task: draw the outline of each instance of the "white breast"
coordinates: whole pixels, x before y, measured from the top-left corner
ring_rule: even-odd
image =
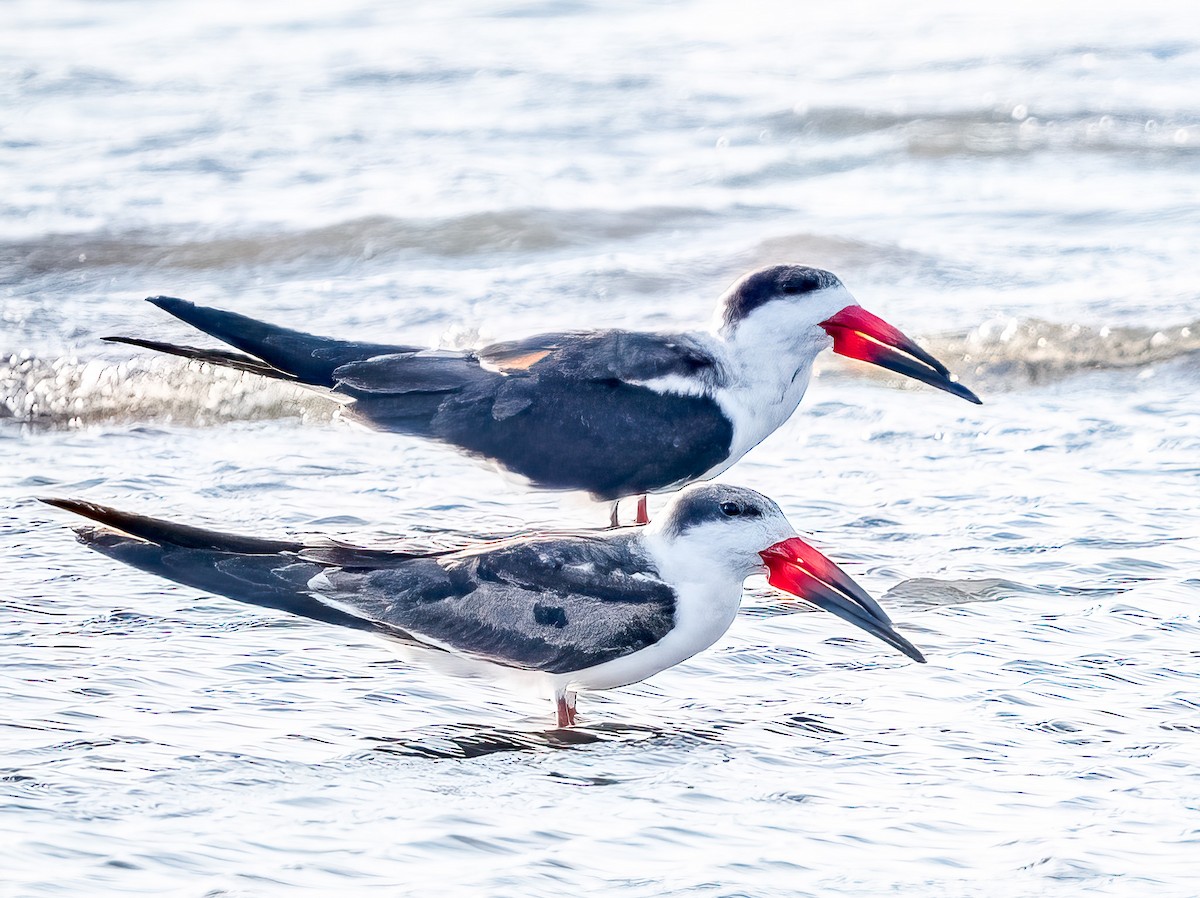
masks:
[[[562,677],[562,685],[571,690],[597,690],[614,688],[635,683],[675,665],[712,645],[725,634],[735,617],[741,601],[744,576],[739,577],[727,565],[669,551],[669,546],[647,534],[646,547],[654,559],[662,579],[673,587],[677,596],[674,625],[669,633],[653,645],[630,654]]]
[[[734,427],[729,456],[723,463],[705,474],[706,478],[718,475],[736,462],[747,452],[784,424],[796,410],[803,398],[809,384],[816,355],[832,344],[832,339],[822,333],[820,337],[783,349],[778,348],[759,351],[731,352],[730,370],[733,374],[729,384],[715,392],[714,398]]]

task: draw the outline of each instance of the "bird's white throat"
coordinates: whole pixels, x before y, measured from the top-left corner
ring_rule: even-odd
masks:
[[[810,381],[816,355],[832,346],[833,340],[816,322],[797,324],[795,311],[784,303],[773,303],[759,310],[733,328],[723,328],[720,334],[727,376],[726,385],[715,391],[714,398],[733,424],[733,438],[729,459],[706,476],[715,476],[730,466],[779,427],[794,413],[804,396]]]

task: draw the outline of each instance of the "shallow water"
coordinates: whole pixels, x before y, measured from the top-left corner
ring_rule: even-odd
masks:
[[[1155,2],[1110,12],[1079,2],[984,10],[943,2],[794,11],[792,3],[729,11],[716,4],[456,3],[416,14],[383,5],[134,3],[11,3],[0,14],[1,169],[10,181],[0,198],[0,552],[4,567],[0,800],[2,894],[274,895],[283,891],[527,895],[620,889],[628,895],[1194,895],[1200,839],[1200,406],[1200,324],[1194,250],[1200,243],[1200,42],[1184,28],[1191,7]],[[442,448],[349,428],[319,397],[101,342],[111,332],[188,341],[188,331],[139,299],[163,292],[325,332],[451,344],[586,324],[668,328],[705,323],[717,293],[746,267],[793,259],[835,270],[863,304],[919,337],[985,398],[981,408],[826,360],[799,414],[725,477],[765,491],[880,599],[931,662],[919,667],[833,618],[779,603],[760,581],[722,644],[643,685],[581,698],[582,729],[553,734],[544,702],[404,664],[373,640],[249,609],[123,568],[74,544],[65,515],[35,503],[34,495],[71,495],[247,533],[334,532],[368,538],[441,529],[476,531],[603,520],[604,509],[573,497],[531,493]]]

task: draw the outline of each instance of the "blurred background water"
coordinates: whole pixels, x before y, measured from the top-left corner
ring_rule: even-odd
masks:
[[[0,895],[270,895],[287,892],[524,896],[621,889],[624,895],[1195,895],[1200,834],[1200,408],[1200,280],[1200,39],[1189,3],[725,3],[459,2],[435,4],[12,1],[0,10],[0,549],[4,575],[0,665]],[[793,260],[835,270],[865,306],[919,337],[986,400],[980,408],[827,360],[798,416],[725,477],[767,492],[888,607],[931,662],[920,668],[825,614],[793,614],[758,583],[728,637],[711,651],[640,686],[582,699],[583,729],[549,736],[544,703],[407,665],[364,637],[259,612],[118,567],[74,544],[64,516],[32,501],[37,494],[69,495],[254,534],[321,531],[371,538],[443,528],[483,530],[603,520],[604,510],[575,497],[531,493],[442,448],[348,428],[324,401],[288,388],[99,342],[111,332],[178,340],[192,334],[139,299],[164,292],[329,334],[449,345],[582,325],[669,328],[703,325],[723,287],[748,267]]]

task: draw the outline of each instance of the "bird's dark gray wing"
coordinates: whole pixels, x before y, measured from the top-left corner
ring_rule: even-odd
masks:
[[[586,334],[551,334],[488,347],[475,354],[441,351],[389,354],[347,363],[334,371],[335,390],[355,400],[351,413],[382,428],[438,439],[495,461],[546,489],[583,489],[604,500],[660,489],[697,478],[727,458],[733,427],[710,393],[723,377],[722,368],[697,338],[616,331]],[[674,375],[681,378],[681,392],[666,392],[645,384]]]
[[[643,382],[674,375],[694,379],[709,387],[718,386],[723,375],[718,360],[693,336],[610,330],[597,332],[567,332],[538,335],[520,340],[492,344],[476,351],[476,355],[484,364],[509,375],[525,373],[581,380]]]
[[[383,394],[400,395],[414,393],[441,393],[454,392],[492,377],[490,373],[482,371],[476,359],[467,353],[437,350],[384,354],[350,362],[337,368],[333,374],[336,385],[344,391],[354,394]]]
[[[723,375],[719,364],[710,351],[692,336],[610,330],[599,332],[568,332],[544,334],[514,341],[492,344],[472,353],[443,350],[382,354],[349,362],[336,369],[334,379],[340,389],[357,396],[460,392],[466,388],[494,381],[496,371],[508,376],[556,377],[570,380],[639,383],[673,375],[695,379],[706,387],[718,386]]]
[[[502,539],[491,533],[471,531],[447,530],[409,534],[399,539],[392,538],[374,545],[356,545],[334,537],[309,538],[295,552],[299,559],[342,568],[381,568],[401,566],[417,558],[430,558],[465,552],[477,552],[523,539],[591,539],[604,534],[611,534],[616,528],[609,526],[555,529],[535,528],[513,532]]]
[[[325,573],[328,589],[318,581],[313,583],[314,592],[366,619],[460,653],[511,667],[561,674],[590,667],[653,645],[668,633],[674,622],[676,596],[637,549],[632,535],[600,537],[562,537],[521,539],[483,550],[456,553],[377,570],[330,570]]]
[[[415,553],[404,548],[357,548],[328,541],[318,543],[239,536],[128,513],[78,500],[44,500],[104,525],[78,528],[79,540],[100,552],[135,567],[196,588],[315,620],[429,645],[516,668],[565,673],[602,663],[654,644],[668,633],[674,622],[676,596],[638,547],[636,532],[606,532],[517,538],[453,552]]]

